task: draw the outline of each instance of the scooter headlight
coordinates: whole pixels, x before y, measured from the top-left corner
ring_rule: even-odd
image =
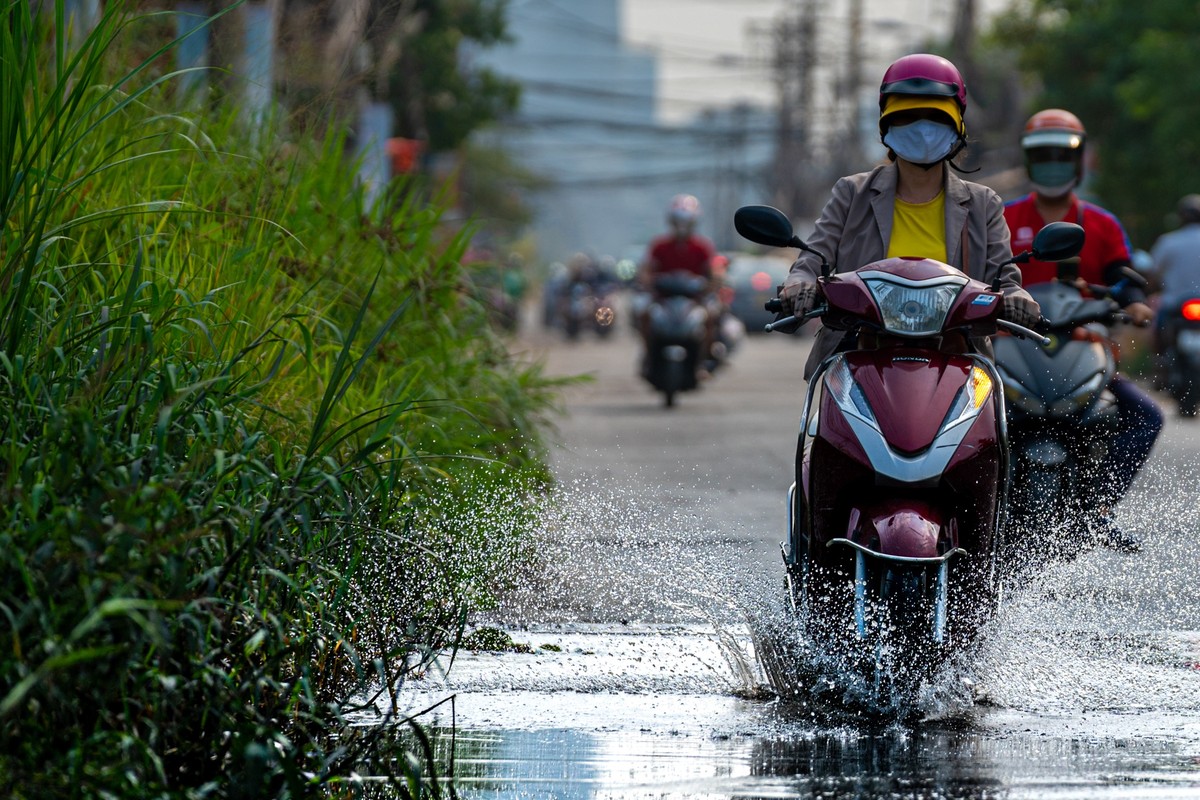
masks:
[[[938,334],[942,329],[949,311],[962,288],[962,284],[945,282],[927,285],[907,285],[884,279],[865,279],[865,283],[879,309],[884,329],[889,333],[901,336],[926,336]]]
[[[844,358],[839,358],[827,371],[824,380],[825,390],[830,393],[839,407],[846,413],[875,425],[875,417],[860,386],[854,380],[848,364]]]

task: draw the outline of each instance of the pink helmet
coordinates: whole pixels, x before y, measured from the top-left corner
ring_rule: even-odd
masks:
[[[967,105],[967,96],[965,84],[957,68],[948,59],[930,54],[910,54],[895,61],[885,72],[881,83],[879,102],[882,113],[887,96],[896,94],[955,98],[961,112],[965,112]]]

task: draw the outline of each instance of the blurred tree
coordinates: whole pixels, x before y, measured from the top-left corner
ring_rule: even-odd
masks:
[[[1025,0],[996,21],[991,36],[1018,49],[1021,68],[1035,80],[1035,102],[1026,112],[1043,107],[1065,107],[1078,115],[1087,127],[1090,147],[1098,157],[1092,187],[1122,220],[1136,245],[1145,246],[1166,227],[1169,212],[1182,194],[1200,191],[1200,52],[1200,18],[1196,4],[1174,0]]]
[[[395,109],[399,135],[428,142],[428,152],[434,153],[457,149],[473,131],[516,110],[520,95],[519,85],[471,62],[470,55],[478,49],[507,41],[506,14],[508,0],[408,0],[407,22],[397,37],[389,45],[395,48],[385,94]]]
[[[525,199],[528,195],[546,186],[548,182],[521,165],[502,149],[492,144],[483,144],[472,142],[462,147],[462,189],[464,210],[475,218],[495,236],[506,242],[519,238],[532,217],[532,212]]]

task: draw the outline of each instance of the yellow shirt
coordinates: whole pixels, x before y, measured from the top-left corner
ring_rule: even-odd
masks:
[[[948,256],[945,236],[944,193],[940,192],[935,198],[924,203],[916,204],[905,202],[897,198],[894,203],[893,227],[886,257],[923,257],[945,262]]]

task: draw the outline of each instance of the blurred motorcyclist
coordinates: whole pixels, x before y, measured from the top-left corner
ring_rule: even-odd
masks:
[[[1046,109],[1033,114],[1026,123],[1020,142],[1033,191],[1023,198],[1009,202],[1003,211],[1011,231],[1013,253],[1029,250],[1034,237],[1047,222],[1066,221],[1081,225],[1087,236],[1078,260],[1078,283],[1118,287],[1114,297],[1134,324],[1146,324],[1154,316],[1139,285],[1124,278],[1123,270],[1131,265],[1129,239],[1113,213],[1078,198],[1074,191],[1083,178],[1086,131],[1077,116],[1063,109]],[[1110,510],[1123,496],[1148,457],[1164,421],[1162,413],[1150,396],[1129,380],[1117,374],[1109,387],[1116,398],[1120,430],[1110,445],[1106,473],[1109,477],[1107,484],[1097,488],[1094,516],[1085,522],[1094,538],[1102,545],[1132,553],[1140,548],[1138,538],[1122,530],[1114,520]],[[1020,266],[1025,286],[1057,279],[1058,264],[1033,260]]]
[[[850,271],[887,257],[912,256],[931,258],[959,268],[971,278],[991,284],[998,276],[1004,296],[1004,316],[1027,327],[1039,320],[1039,307],[1021,287],[1019,270],[1013,265],[999,266],[1012,255],[1000,197],[990,188],[960,179],[948,167],[966,145],[966,88],[960,73],[949,60],[930,54],[910,54],[896,61],[885,71],[880,88],[880,133],[891,163],[838,180],[807,244],[828,257],[839,271]],[[820,303],[820,259],[805,252],[795,261],[780,293],[785,309],[800,316]],[[818,333],[803,375],[808,379],[824,359],[837,350],[851,346],[854,339],[843,332],[823,327]],[[990,341],[981,338],[970,343],[973,350],[991,354]]]
[[[567,260],[564,276],[558,289],[559,293],[556,303],[558,321],[569,339],[574,339],[585,329],[595,328],[607,334],[609,322],[600,323],[597,315],[608,299],[616,280],[604,258],[599,258],[588,252],[578,251]]]
[[[678,271],[688,272],[705,278],[708,283],[706,293],[700,299],[709,310],[704,347],[707,362],[702,373],[710,372],[716,363],[711,355],[717,317],[713,292],[713,267],[716,251],[710,239],[695,233],[702,212],[698,198],[687,194],[678,194],[671,199],[667,212],[668,233],[655,238],[650,244],[637,281],[645,292],[653,292],[655,278],[660,275]],[[639,322],[639,328],[644,344],[649,344],[648,316],[643,310]]]
[[[1159,314],[1156,320],[1156,334],[1161,334],[1164,310],[1177,305],[1187,298],[1200,296],[1200,194],[1188,194],[1178,201],[1176,211],[1180,227],[1159,237],[1151,249],[1153,272],[1161,287],[1161,300]]]
[[[1167,349],[1175,337],[1170,329],[1179,324],[1180,308],[1184,302],[1200,296],[1200,194],[1189,194],[1178,200],[1176,214],[1180,227],[1159,237],[1151,249],[1151,273],[1161,293],[1160,300],[1154,321],[1155,383],[1156,388],[1166,388],[1170,382],[1171,365]]]

